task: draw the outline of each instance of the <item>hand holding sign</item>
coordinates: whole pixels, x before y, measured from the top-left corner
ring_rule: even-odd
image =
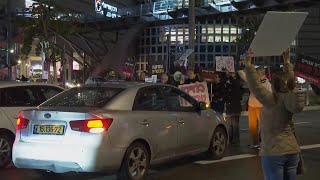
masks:
[[[289,48],[282,54],[284,62],[285,63],[290,63],[290,49]]]
[[[244,62],[245,66],[251,66],[252,64],[252,57],[254,53],[253,53],[252,49],[250,49],[245,53],[245,57]]]

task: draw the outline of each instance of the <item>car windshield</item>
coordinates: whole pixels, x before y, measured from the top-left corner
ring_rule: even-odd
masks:
[[[80,87],[78,88],[74,88],[64,92],[40,105],[40,107],[71,107],[69,106],[76,107],[96,107],[100,108],[104,106],[113,98],[118,94],[124,90],[123,88],[98,87],[97,87]]]

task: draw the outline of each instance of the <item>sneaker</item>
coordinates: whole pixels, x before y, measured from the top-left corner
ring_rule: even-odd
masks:
[[[249,148],[254,149],[260,149],[260,145],[248,145]]]

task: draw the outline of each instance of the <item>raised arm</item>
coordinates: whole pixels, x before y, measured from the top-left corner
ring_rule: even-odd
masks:
[[[288,48],[283,54],[283,58],[284,62],[283,67],[284,72],[285,72],[291,77],[289,78],[294,78],[294,74],[293,65],[291,64],[290,57],[290,51]]]
[[[253,93],[257,100],[265,106],[270,106],[274,105],[275,102],[273,94],[262,85],[259,78],[255,68],[251,63],[251,55],[248,53],[247,53],[245,61],[246,69],[245,67],[245,72],[247,79],[247,81],[250,91]]]
[[[247,81],[247,80],[245,72],[243,70],[239,70],[238,73],[241,79],[245,81],[246,83]]]

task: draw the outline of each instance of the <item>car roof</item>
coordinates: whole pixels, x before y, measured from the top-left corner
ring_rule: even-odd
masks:
[[[157,83],[149,83],[145,82],[127,81],[110,81],[106,82],[102,82],[89,84],[83,85],[83,87],[102,87],[119,88],[127,89],[132,88],[140,88],[152,86],[159,85],[166,86],[168,85]]]
[[[8,81],[0,81],[0,88],[13,87],[30,86],[50,86],[57,87],[63,89],[63,88],[57,85],[52,84],[48,83],[38,82],[24,82]]]

